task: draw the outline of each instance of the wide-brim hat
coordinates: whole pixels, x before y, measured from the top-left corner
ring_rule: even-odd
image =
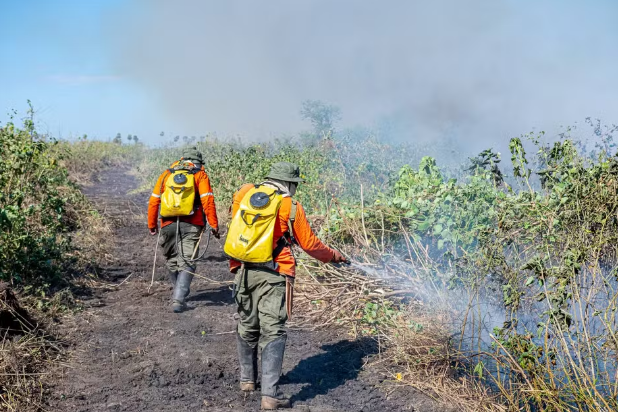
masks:
[[[192,146],[194,147],[188,147],[182,150],[182,157],[184,160],[195,161],[200,162],[198,163],[203,163],[203,159],[202,154],[197,148],[198,147]]]
[[[299,167],[295,164],[288,162],[279,162],[272,165],[270,171],[267,175],[266,178],[274,179],[282,181],[300,183],[305,181],[300,175],[300,171]]]

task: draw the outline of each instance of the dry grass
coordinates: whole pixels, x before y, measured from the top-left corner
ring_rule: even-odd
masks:
[[[88,274],[96,274],[97,269],[104,260],[112,259],[110,253],[113,246],[113,237],[112,224],[94,208],[89,202],[85,204],[88,210],[78,216],[79,229],[73,233],[73,243],[78,246],[71,254],[77,259],[79,271],[82,272],[81,275]]]
[[[109,253],[113,241],[111,224],[78,189],[73,183],[84,184],[97,180],[97,174],[105,167],[116,166],[136,156],[141,149],[99,142],[77,142],[72,144],[62,142],[49,148],[49,156],[58,160],[68,170],[70,180],[56,187],[59,197],[70,199],[64,205],[60,230],[56,232],[58,239],[70,238],[72,247],[67,247],[58,263],[58,273],[43,283],[31,285],[27,283],[19,286],[23,297],[19,303],[7,284],[0,284],[0,410],[30,412],[46,410],[45,405],[47,375],[61,362],[65,353],[50,329],[54,322],[50,320],[78,306],[71,290],[75,285],[91,283],[96,276],[97,269],[103,261],[110,258]],[[29,224],[42,226],[40,215],[30,219]]]
[[[291,326],[298,328],[314,328],[332,325],[341,325],[349,327],[354,337],[371,336],[378,342],[381,352],[370,360],[369,365],[373,370],[380,372],[391,385],[386,390],[392,390],[400,386],[411,386],[444,404],[455,405],[466,411],[506,411],[494,394],[476,379],[461,372],[460,366],[469,362],[466,356],[454,347],[451,334],[457,313],[444,306],[422,300],[423,288],[421,280],[404,272],[401,263],[393,265],[354,265],[350,267],[315,264],[301,261],[300,265],[301,271],[295,283],[295,302],[298,306]]]
[[[391,391],[403,386],[413,387],[445,405],[455,406],[464,411],[508,411],[501,399],[480,381],[466,372],[475,361],[459,350],[453,340],[456,325],[461,323],[462,312],[453,309],[431,280],[440,277],[426,247],[406,236],[408,257],[404,259],[393,256],[383,242],[369,242],[362,220],[352,221],[346,220],[345,232],[349,234],[345,245],[337,245],[344,253],[355,258],[352,264],[339,266],[319,264],[310,259],[299,259],[300,272],[295,284],[295,302],[299,307],[295,312],[292,327],[309,328],[337,325],[348,327],[354,337],[369,336],[377,340],[380,352],[369,360],[368,367],[382,374],[388,384],[385,389]],[[320,219],[314,219],[317,229],[321,226]]]
[[[2,321],[0,328],[2,335],[0,343],[0,409],[9,411],[30,412],[36,412],[44,410],[44,398],[46,390],[45,377],[51,365],[58,364],[61,360],[62,350],[55,338],[46,333],[42,326],[30,316],[28,312],[20,306],[12,292],[4,284],[4,288],[0,294],[0,317]]]
[[[115,167],[119,167],[130,163],[136,164],[148,149],[141,144],[117,144],[110,142],[105,142],[92,140],[80,140],[72,142],[62,141],[55,147],[56,155],[60,157],[62,164],[67,170],[71,179],[75,182],[83,185],[98,181],[98,174],[103,173],[106,168]]]

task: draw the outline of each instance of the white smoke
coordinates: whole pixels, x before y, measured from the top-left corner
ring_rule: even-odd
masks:
[[[341,106],[345,124],[371,124],[387,118],[401,125],[403,139],[435,139],[450,133],[477,148],[537,128],[551,128],[592,117],[607,118],[618,110],[617,78],[613,73],[614,5],[597,2],[579,5],[564,1],[524,2],[492,0],[459,1],[365,0],[275,0],[265,1],[233,0],[142,0],[120,11],[122,15],[112,26],[119,70],[155,94],[159,104],[187,133],[202,134],[206,132],[237,133],[250,136],[294,132],[306,127],[298,114],[303,99],[318,99]]]

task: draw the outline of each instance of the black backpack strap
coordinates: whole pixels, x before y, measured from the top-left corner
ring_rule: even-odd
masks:
[[[286,237],[285,233],[283,236],[281,236],[277,242],[277,245],[273,251],[272,258],[273,256],[273,260],[277,258],[280,253],[282,252],[285,247],[290,245],[290,244],[286,238]]]
[[[290,212],[288,224],[288,233],[292,243],[296,243],[296,241],[294,237],[293,227],[295,222],[297,211],[297,201],[293,199],[292,200],[291,208]]]

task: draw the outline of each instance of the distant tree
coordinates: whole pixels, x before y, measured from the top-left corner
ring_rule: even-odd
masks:
[[[197,139],[196,136],[191,136],[190,141],[192,143],[194,143],[196,140]]]
[[[314,128],[316,135],[323,136],[329,135],[333,130],[335,122],[341,119],[341,111],[339,107],[327,104],[321,101],[313,100],[307,100],[302,103],[302,107],[300,113],[303,119],[309,120]]]
[[[187,143],[188,141],[188,136],[183,136],[182,138],[183,142]]]
[[[134,135],[133,137],[133,141],[135,142],[136,145],[139,141],[139,139],[137,135]]]
[[[160,134],[161,137],[164,137],[165,134],[164,131],[161,131]]]
[[[180,136],[178,135],[174,137],[174,142],[178,142],[180,140]]]
[[[122,138],[120,133],[117,133],[117,134],[113,140],[112,141],[113,143],[118,144],[122,144]]]
[[[201,140],[199,141],[205,141],[206,137],[205,135],[201,135],[199,139]]]
[[[130,141],[133,139],[132,135],[128,134],[130,135],[127,135],[127,140]]]

